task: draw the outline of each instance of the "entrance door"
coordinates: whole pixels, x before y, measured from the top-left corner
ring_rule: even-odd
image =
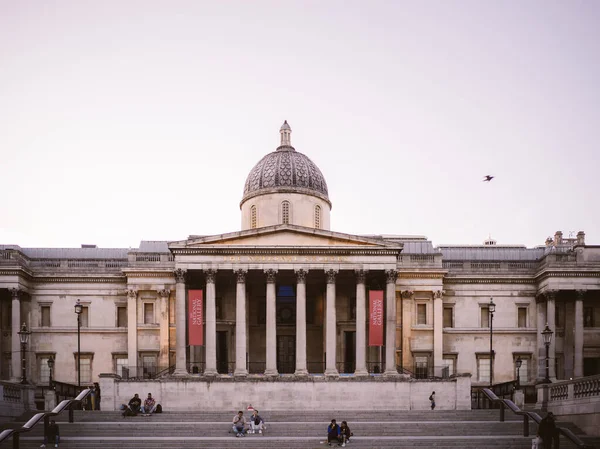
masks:
[[[279,373],[285,374],[294,373],[295,371],[295,358],[296,340],[295,336],[282,335],[277,337],[277,368]]]
[[[354,373],[356,360],[355,359],[356,355],[356,351],[355,347],[356,343],[356,335],[355,331],[344,331],[344,373]]]
[[[216,350],[217,366],[217,370],[219,374],[228,374],[228,352],[227,335],[227,331],[217,331],[216,336]]]

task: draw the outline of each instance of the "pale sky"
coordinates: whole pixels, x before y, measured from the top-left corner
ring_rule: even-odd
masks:
[[[105,247],[138,247],[140,240],[181,240],[192,234],[206,235],[237,231],[241,229],[239,204],[247,174],[260,159],[279,145],[279,128],[286,118],[292,127],[292,145],[314,161],[325,176],[332,204],[331,230],[347,233],[425,235],[438,244],[479,244],[490,235],[501,244],[540,245],[556,231],[585,231],[587,244],[600,244],[599,172],[600,86],[600,1],[449,1],[96,1],[44,1],[0,0],[0,244],[17,244],[26,247],[78,247],[84,243]],[[497,177],[490,183],[481,182],[486,173]]]

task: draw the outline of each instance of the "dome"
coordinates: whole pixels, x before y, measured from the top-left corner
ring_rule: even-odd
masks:
[[[301,193],[315,196],[324,200],[331,205],[328,196],[328,189],[324,176],[316,165],[305,155],[297,151],[291,146],[290,139],[291,129],[286,120],[280,130],[281,138],[281,144],[275,151],[264,156],[253,168],[246,179],[242,203],[251,198],[262,194],[279,192],[294,193]]]

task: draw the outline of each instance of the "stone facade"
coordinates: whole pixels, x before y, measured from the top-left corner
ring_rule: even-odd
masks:
[[[20,380],[19,326],[24,322],[33,333],[27,348],[27,378],[40,385],[48,382],[47,359],[56,358],[54,380],[77,383],[77,320],[73,309],[78,299],[84,310],[81,316],[81,382],[97,381],[101,373],[116,373],[127,378],[154,378],[162,373],[180,376],[232,377],[292,375],[300,379],[316,374],[331,378],[374,375],[443,378],[469,373],[475,386],[515,380],[515,361],[521,359],[520,382],[528,386],[545,377],[545,347],[540,333],[547,323],[555,335],[548,350],[550,374],[552,380],[600,374],[600,246],[587,245],[582,231],[576,238],[564,238],[560,232],[540,247],[503,246],[491,241],[479,246],[434,246],[426,237],[412,236],[352,235],[329,231],[330,203],[324,178],[312,184],[300,175],[271,185],[279,175],[273,174],[248,188],[242,202],[242,231],[210,236],[190,236],[182,241],[143,242],[135,249],[78,248],[74,249],[24,248],[13,245],[0,245],[0,377],[5,380]],[[204,346],[187,345],[188,290],[203,290]],[[369,346],[369,292],[383,291],[384,346]],[[291,147],[289,126],[282,128],[282,146]],[[252,226],[251,204],[260,205],[256,226]],[[314,206],[321,206],[320,224],[315,226]],[[281,207],[288,200],[288,221],[284,220]],[[492,297],[496,308],[491,317],[488,309]],[[494,356],[490,368],[490,339]]]

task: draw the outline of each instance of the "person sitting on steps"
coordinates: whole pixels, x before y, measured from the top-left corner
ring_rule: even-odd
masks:
[[[258,414],[258,410],[254,410],[252,415],[250,419],[250,424],[252,433],[257,433],[262,434],[263,432],[264,426],[264,422],[261,416]]]
[[[243,415],[243,411],[239,410],[237,415],[234,416],[233,421],[233,432],[236,433],[236,437],[244,437],[245,435],[245,427],[246,421],[244,416]]]
[[[330,447],[332,444],[332,442],[336,442],[339,446],[341,439],[341,433],[340,426],[337,424],[335,419],[332,419],[332,420],[329,426],[328,424],[327,433],[327,442]]]
[[[39,447],[45,448],[47,443],[55,443],[53,447],[58,448],[59,446],[60,437],[59,432],[59,428],[55,421],[51,420],[45,435],[43,444]]]
[[[155,412],[156,408],[156,402],[154,398],[152,397],[151,393],[148,393],[148,396],[144,402],[144,405],[142,409],[143,415],[144,416],[151,416],[151,414]]]
[[[340,433],[342,438],[342,447],[345,447],[346,443],[350,443],[350,438],[353,434],[350,430],[348,426],[346,421],[342,421],[340,429]]]
[[[137,393],[132,397],[127,405],[123,404],[122,407],[123,411],[122,415],[123,417],[130,416],[136,416],[140,411],[142,401]]]

